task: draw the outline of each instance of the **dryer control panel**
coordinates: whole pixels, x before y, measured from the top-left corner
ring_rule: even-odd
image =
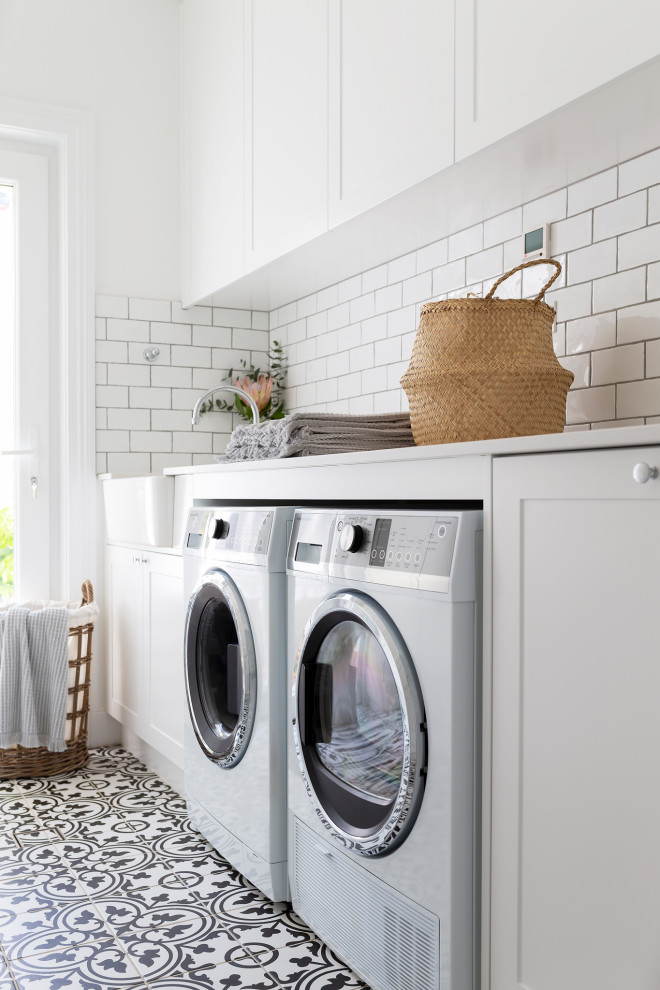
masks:
[[[387,512],[345,512],[333,513],[315,510],[296,510],[287,564],[290,571],[305,571],[348,580],[449,593],[455,565],[457,543],[470,540],[474,543],[474,533],[481,528],[481,512],[477,510],[453,511]]]
[[[207,533],[206,546],[206,556],[211,559],[219,557],[250,561],[257,557],[264,557],[268,551],[273,521],[273,510],[233,510],[218,510],[213,513]]]
[[[345,513],[336,516],[329,561],[329,574],[380,583],[426,588],[433,590],[448,590],[459,517],[450,513],[439,515],[413,515]]]

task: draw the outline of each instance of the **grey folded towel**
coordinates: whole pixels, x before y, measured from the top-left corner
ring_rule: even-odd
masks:
[[[65,607],[52,607],[35,611],[15,605],[0,614],[0,749],[17,744],[29,748],[45,746],[51,751],[60,752],[66,749],[65,734],[68,669],[68,613]]]
[[[321,413],[302,413],[292,414],[280,420],[266,421],[258,425],[240,426],[234,430],[225,453],[225,459],[230,461],[253,460],[363,451],[409,446],[414,445],[409,414],[381,414],[361,416]]]

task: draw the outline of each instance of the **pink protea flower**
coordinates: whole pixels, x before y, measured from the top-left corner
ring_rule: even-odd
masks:
[[[260,373],[255,381],[249,376],[238,376],[233,379],[233,384],[237,387],[250,394],[256,403],[260,413],[264,410],[270,401],[274,380],[272,376]]]

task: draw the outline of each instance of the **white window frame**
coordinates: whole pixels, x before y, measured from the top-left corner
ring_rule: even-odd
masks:
[[[52,274],[51,323],[57,357],[51,372],[58,385],[53,430],[59,438],[57,500],[52,518],[59,522],[49,536],[54,550],[49,589],[53,597],[66,598],[76,593],[81,581],[88,577],[94,581],[98,573],[96,480],[95,475],[95,348],[94,277],[93,123],[91,113],[0,97],[0,141],[7,150],[31,150],[48,155],[55,166],[50,186],[50,204],[53,235],[50,239],[50,269]]]

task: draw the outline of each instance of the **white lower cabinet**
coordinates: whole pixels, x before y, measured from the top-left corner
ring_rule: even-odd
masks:
[[[109,711],[111,715],[177,766],[183,766],[183,731],[185,704],[183,661],[184,612],[182,559],[180,555],[112,546],[106,548],[108,603]]]
[[[490,917],[490,990],[620,990],[655,990],[660,984],[660,670],[658,619],[660,608],[660,478],[632,477],[637,464],[660,468],[660,448],[643,448],[496,458],[493,470],[493,623],[490,895],[487,911]]]

